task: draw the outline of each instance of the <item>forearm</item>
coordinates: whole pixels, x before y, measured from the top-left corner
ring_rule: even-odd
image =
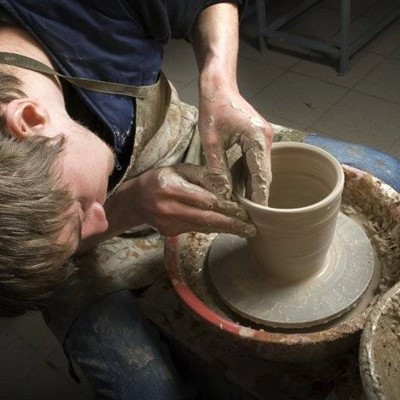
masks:
[[[227,151],[234,144],[239,144],[245,157],[251,183],[251,199],[260,204],[266,205],[268,200],[271,177],[270,168],[270,151],[273,133],[268,123],[241,95],[238,88],[236,68],[237,68],[239,25],[237,6],[229,3],[221,3],[204,9],[200,14],[192,30],[191,39],[196,56],[199,69],[199,116],[198,125],[204,151],[207,172],[205,182],[208,190],[226,199],[230,199],[232,195],[232,188]]]
[[[221,3],[208,7],[201,12],[191,32],[190,39],[195,53],[199,71],[199,85],[201,93],[209,88],[217,89],[221,87],[233,90],[237,90],[237,80],[236,69],[237,65],[239,17],[237,5],[228,3]]]
[[[174,166],[149,170],[137,177],[123,183],[116,192],[106,203],[104,207],[109,225],[107,232],[91,237],[83,242],[79,250],[81,254],[106,239],[115,236],[140,225],[150,225],[166,236],[174,236],[184,232],[194,231],[207,233],[214,232],[223,232],[241,235],[250,236],[255,234],[255,228],[248,221],[247,215],[236,202],[222,201],[213,194],[203,188],[204,171],[202,167],[190,164],[179,164]]]

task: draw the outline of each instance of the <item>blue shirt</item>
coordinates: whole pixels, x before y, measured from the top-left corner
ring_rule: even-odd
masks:
[[[171,38],[186,38],[201,9],[215,3],[224,2],[242,3],[240,0],[0,0],[0,6],[20,23],[45,49],[60,72],[67,75],[140,86],[153,84],[157,80],[161,67],[164,44]],[[135,100],[125,96],[107,94],[75,88],[81,98],[91,111],[102,124],[107,135],[106,140],[115,150],[120,169],[128,164],[133,143],[135,120]]]

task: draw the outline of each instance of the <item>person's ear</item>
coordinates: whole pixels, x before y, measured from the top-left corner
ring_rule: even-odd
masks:
[[[28,136],[42,132],[46,125],[46,124],[50,122],[50,118],[46,109],[39,103],[35,100],[30,98],[23,98],[21,99],[16,99],[7,104],[5,112],[6,122],[8,128],[13,135],[18,138],[21,139]]]

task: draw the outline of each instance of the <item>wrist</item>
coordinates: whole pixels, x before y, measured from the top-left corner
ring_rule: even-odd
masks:
[[[227,70],[226,64],[219,60],[213,60],[199,73],[198,84],[200,97],[204,97],[209,100],[213,97],[218,96],[218,93],[239,93],[236,74],[236,70]]]
[[[219,3],[206,8],[202,11],[197,20],[190,35],[199,70],[199,89],[218,87],[224,87],[233,89],[237,88],[236,68],[237,66],[238,42],[239,31],[238,22],[238,12],[236,4],[224,3]]]
[[[111,230],[115,232],[122,232],[136,226],[141,225],[146,223],[144,215],[139,212],[138,199],[138,193],[140,193],[137,188],[138,182],[138,178],[134,178],[121,184],[121,185],[117,190],[106,202],[105,207]]]

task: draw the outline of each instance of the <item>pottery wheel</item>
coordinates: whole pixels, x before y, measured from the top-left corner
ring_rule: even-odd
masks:
[[[354,306],[366,290],[372,278],[374,267],[374,253],[371,243],[362,228],[355,221],[339,212],[335,233],[323,266],[317,274],[301,281],[279,286],[269,281],[267,276],[258,268],[245,239],[230,234],[221,234],[216,237],[210,249],[208,264],[209,277],[221,299],[236,313],[252,321],[272,327],[295,328],[307,327],[324,323],[339,317]]]

